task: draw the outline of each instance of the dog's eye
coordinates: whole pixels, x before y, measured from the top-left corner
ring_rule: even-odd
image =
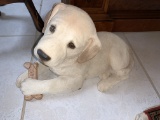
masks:
[[[73,42],[69,42],[68,45],[69,48],[74,49],[75,47],[74,43]]]
[[[56,26],[55,25],[51,25],[49,29],[51,33],[54,33],[56,28]]]

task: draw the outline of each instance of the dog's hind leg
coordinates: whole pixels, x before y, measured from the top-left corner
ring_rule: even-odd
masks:
[[[109,74],[107,73],[103,74],[100,78],[101,78],[101,80],[98,84],[97,87],[100,92],[104,92],[111,88],[118,83],[123,80],[128,78],[128,75],[130,71],[130,69],[126,68],[127,69],[123,69],[118,71],[114,73]]]
[[[106,74],[102,75],[101,81],[98,84],[98,89],[99,91],[104,92],[110,88],[114,85],[123,80],[128,78],[129,74],[129,71],[130,73],[132,67],[133,67],[134,62],[131,54],[128,47],[126,46],[124,46],[123,49],[119,49],[119,47],[116,48],[111,50],[110,57],[110,64],[111,68],[110,72],[109,70],[110,74]]]

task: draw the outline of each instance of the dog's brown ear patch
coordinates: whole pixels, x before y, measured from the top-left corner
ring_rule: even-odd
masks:
[[[99,51],[101,48],[101,44],[98,38],[90,38],[88,41],[88,42],[85,48],[78,58],[77,61],[80,63],[82,63],[91,59],[95,56],[96,56],[96,55]]]
[[[42,30],[43,34],[45,32],[47,25],[53,16],[60,10],[61,10],[65,9],[66,5],[63,3],[59,3],[57,4],[58,3],[54,4],[52,8],[47,14],[44,21],[44,26]]]

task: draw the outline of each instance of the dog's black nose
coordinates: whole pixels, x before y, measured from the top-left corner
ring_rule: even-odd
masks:
[[[42,61],[49,61],[51,58],[45,53],[40,49],[39,50],[38,48],[37,53]]]

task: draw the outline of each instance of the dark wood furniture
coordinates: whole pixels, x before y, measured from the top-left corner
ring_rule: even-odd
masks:
[[[30,13],[36,28],[39,32],[43,32],[42,31],[44,24],[43,20],[42,19],[36,9],[32,1],[33,0],[0,0],[0,5],[4,5],[14,3],[21,2],[25,4],[27,8]]]
[[[159,31],[160,29],[160,0],[62,0],[62,2],[69,4],[71,4],[79,7],[86,11],[90,15],[94,22],[98,31]]]

